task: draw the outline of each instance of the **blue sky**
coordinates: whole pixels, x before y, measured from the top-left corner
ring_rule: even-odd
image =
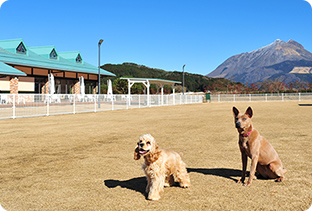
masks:
[[[8,0],[0,7],[0,40],[22,38],[27,46],[39,46],[54,45],[57,51],[79,51],[85,61],[94,65],[98,66],[98,39],[104,39],[101,49],[101,63],[120,64],[124,62],[131,62],[168,71],[181,71],[184,64],[186,72],[206,75],[231,56],[242,53],[251,51],[267,45],[278,39],[286,41],[292,39],[302,44],[307,50],[312,51],[312,9],[309,3],[303,0],[189,0],[90,0],[86,1],[62,0],[45,1],[39,0]]]

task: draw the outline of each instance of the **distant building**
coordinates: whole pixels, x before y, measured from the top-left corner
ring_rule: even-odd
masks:
[[[79,79],[82,75],[84,79],[86,94],[90,94],[95,93],[98,79],[98,67],[91,65],[84,61],[79,51],[71,52],[57,52],[54,46],[30,47],[25,44],[22,39],[16,39],[12,40],[6,40],[0,41],[0,92],[5,93],[10,93],[14,94],[21,93],[28,93],[43,94],[48,93],[48,74],[52,73],[55,79],[55,94],[68,94],[78,92],[74,89],[79,86]],[[101,69],[100,75],[104,76],[116,76],[112,73]]]

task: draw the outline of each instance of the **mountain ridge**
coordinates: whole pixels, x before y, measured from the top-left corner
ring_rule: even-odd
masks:
[[[308,76],[301,77],[303,73],[291,73],[292,69],[296,67],[312,67],[312,53],[308,51],[299,43],[291,39],[287,43],[277,38],[273,43],[253,51],[239,54],[230,57],[213,71],[207,75],[208,77],[219,78],[224,78],[243,83],[254,83],[263,81],[269,79],[284,80],[285,82],[304,79],[306,80]],[[312,75],[307,79],[310,83],[312,80]]]

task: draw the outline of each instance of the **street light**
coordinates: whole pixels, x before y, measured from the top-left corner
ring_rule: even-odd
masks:
[[[183,90],[182,89],[183,92],[183,104],[184,102],[184,73],[185,63],[182,68],[183,68],[183,82],[182,80]]]
[[[103,39],[100,39],[98,44],[99,48],[98,56],[99,54],[98,63],[99,61],[98,66],[98,108],[100,108],[100,47],[103,41]]]

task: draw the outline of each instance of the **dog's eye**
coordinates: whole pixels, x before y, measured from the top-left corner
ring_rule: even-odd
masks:
[[[247,119],[245,118],[241,119],[244,121]]]
[[[148,145],[150,145],[150,142],[148,141],[145,143]]]

